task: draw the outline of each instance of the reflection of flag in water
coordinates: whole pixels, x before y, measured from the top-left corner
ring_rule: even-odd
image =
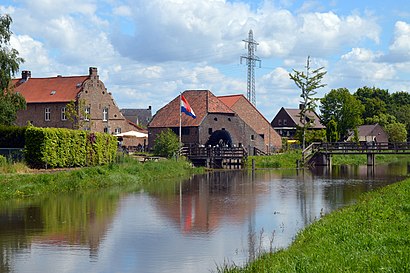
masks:
[[[192,118],[196,118],[196,116],[193,110],[190,106],[189,104],[183,95],[181,95],[181,112],[183,112],[188,115],[192,117]]]

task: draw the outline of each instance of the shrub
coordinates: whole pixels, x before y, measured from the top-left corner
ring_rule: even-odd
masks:
[[[178,136],[169,128],[164,131],[158,134],[155,140],[155,144],[153,148],[154,150],[154,154],[159,156],[163,156],[169,158],[173,156],[177,151],[178,153],[179,145],[179,141]]]

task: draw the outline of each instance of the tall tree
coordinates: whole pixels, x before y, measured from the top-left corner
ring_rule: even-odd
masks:
[[[22,95],[13,92],[13,88],[11,84],[11,79],[19,71],[19,66],[24,60],[18,56],[19,54],[17,50],[10,47],[10,40],[12,33],[10,30],[10,25],[12,22],[12,18],[8,15],[1,15],[0,18],[0,124],[9,125],[15,123],[17,111],[26,107],[26,103],[24,98]]]
[[[310,56],[308,56],[306,66],[306,72],[301,72],[293,69],[293,74],[289,73],[290,78],[294,81],[296,85],[301,91],[301,101],[300,119],[302,126],[302,149],[305,150],[306,138],[306,132],[309,127],[311,127],[314,122],[314,118],[307,114],[314,112],[317,106],[316,102],[318,99],[313,97],[317,94],[316,90],[326,85],[321,83],[321,81],[324,76],[327,72],[323,71],[324,67],[321,67],[312,71],[310,65]]]
[[[340,138],[343,139],[347,136],[348,130],[353,129],[362,124],[363,124],[362,114],[364,110],[364,107],[358,99],[350,93],[348,89],[344,88],[340,88],[338,89],[333,89],[320,100],[321,104],[320,107],[322,123],[328,126],[330,121],[333,119],[337,124],[337,130]]]
[[[365,122],[367,118],[372,118],[373,116],[377,116],[381,114],[387,114],[387,107],[391,102],[391,98],[388,90],[372,87],[372,88],[365,86],[366,87],[359,88],[354,95],[358,99],[359,99],[364,106],[365,110],[362,116]]]

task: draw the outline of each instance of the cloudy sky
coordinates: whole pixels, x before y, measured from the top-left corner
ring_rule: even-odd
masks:
[[[261,68],[256,67],[256,107],[271,121],[281,107],[297,108],[300,92],[288,76],[292,69],[303,71],[307,56],[311,56],[311,68],[318,68],[323,66],[328,73],[322,82],[328,85],[317,92],[319,98],[334,88],[346,87],[353,93],[358,87],[371,86],[387,89],[391,92],[410,90],[410,2],[406,0],[363,0],[359,1],[347,0],[311,1],[287,0],[92,0],[0,0],[0,14],[11,14],[13,19],[12,30],[14,34],[11,43],[26,61],[20,68],[24,70],[32,70],[32,77],[87,75],[89,66],[97,67],[101,78],[120,108],[145,108],[151,105],[154,113],[185,89],[209,89],[216,95],[246,94],[247,66],[240,63],[240,57],[247,54],[243,40],[247,39],[249,30],[253,30],[255,40],[259,43],[256,54],[261,60]]]

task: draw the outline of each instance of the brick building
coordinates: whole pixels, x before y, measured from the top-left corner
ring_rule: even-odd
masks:
[[[31,71],[22,71],[22,75],[21,79],[13,79],[14,91],[20,93],[25,97],[27,104],[27,109],[18,111],[16,121],[17,125],[24,126],[29,122],[35,126],[42,127],[74,128],[114,134],[132,130],[140,130],[142,129],[124,118],[116,104],[111,94],[107,90],[104,84],[99,78],[97,68],[89,67],[89,75],[81,76],[60,76],[45,78],[31,78]],[[67,106],[71,101],[75,104],[76,112],[74,121],[68,117]]]
[[[230,95],[228,96],[218,96],[218,100],[219,99],[238,114],[240,118],[246,122],[250,126],[264,139],[265,147],[264,151],[268,153],[272,152],[281,148],[282,146],[282,142],[281,138],[277,132],[273,128],[270,123],[244,95]]]
[[[281,137],[288,137],[289,139],[293,139],[296,133],[298,125],[300,127],[304,126],[303,125],[300,120],[300,105],[299,109],[290,109],[282,107],[274,118],[271,123],[272,127],[278,132]],[[318,116],[315,112],[307,111],[306,116],[306,121],[313,121],[312,126],[307,129],[311,130],[321,130],[327,128],[323,125],[322,125]]]
[[[196,115],[195,119],[183,113],[181,117],[182,129],[182,134],[181,138],[184,145],[227,145],[244,146],[251,154],[254,147],[262,150],[265,149],[264,139],[235,112],[208,90],[189,90],[182,93],[194,111]],[[148,126],[148,142],[151,149],[157,135],[168,128],[172,129],[179,136],[180,96],[178,96],[157,112]]]

